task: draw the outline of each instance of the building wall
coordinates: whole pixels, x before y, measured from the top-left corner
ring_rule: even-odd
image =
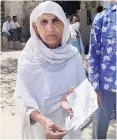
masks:
[[[5,5],[4,3],[5,7],[5,19],[7,16],[11,16],[11,17],[16,15],[20,24],[22,25],[23,20],[25,16],[25,11],[23,5],[24,5],[24,1],[5,1]]]
[[[25,15],[28,17],[30,17],[30,14],[34,8],[35,7],[41,2],[39,1],[25,1],[24,4]]]
[[[17,15],[18,20],[21,26],[22,26],[24,21],[25,21],[26,25],[23,26],[26,28],[24,28],[27,32],[29,29],[29,19],[31,11],[35,8],[34,7],[38,5],[41,1],[4,1],[5,9],[5,17],[9,16],[8,15],[12,17],[13,15]],[[85,0],[81,1],[81,9],[78,14],[79,14],[80,20],[80,29],[84,45],[85,45],[89,44],[89,40],[90,34],[91,25],[87,25],[87,9],[90,9],[91,12],[91,16],[95,14],[96,14],[96,8],[100,3],[99,1],[95,2],[92,2],[92,3],[88,1],[83,1]],[[88,4],[88,8],[87,6]]]
[[[5,19],[7,16],[11,16],[11,17],[15,15],[17,16],[18,20],[21,25],[23,24],[23,21],[26,16],[29,17],[30,15],[30,14],[34,8],[34,7],[40,3],[39,1],[6,1],[4,2],[5,10]]]
[[[83,42],[84,45],[88,45],[89,44],[90,36],[91,24],[89,25],[87,25],[87,9],[90,9],[91,15],[91,17],[96,14],[96,9],[100,4],[100,3],[98,0],[96,3],[96,1],[92,3],[88,1],[82,1],[81,4],[81,9],[78,14],[80,18],[80,30]]]
[[[89,44],[89,39],[90,33],[91,25],[87,25],[87,19],[86,21],[87,17],[87,11],[88,10],[84,9],[79,12],[80,22],[80,30],[82,38],[83,44],[85,45]]]

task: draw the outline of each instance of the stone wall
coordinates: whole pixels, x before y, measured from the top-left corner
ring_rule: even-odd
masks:
[[[84,45],[88,45],[89,44],[90,36],[91,24],[89,25],[87,25],[87,9],[89,9],[91,13],[91,17],[96,14],[96,9],[100,4],[100,2],[98,1],[92,1],[92,3],[88,1],[82,1],[81,4],[81,9],[78,13],[78,14],[80,18],[80,30],[83,42]]]
[[[18,21],[20,24],[22,28],[22,34],[26,41],[30,36],[29,25],[29,20],[30,14],[34,8],[35,7],[42,1],[4,1],[4,6],[5,6],[4,10],[5,8],[4,14],[5,12],[5,18],[8,16],[14,17],[12,16],[16,15],[18,20]]]
[[[30,17],[30,14],[35,7],[41,2],[39,1],[25,1],[24,4],[25,13],[27,17]]]
[[[9,16],[8,15],[12,17],[13,15],[17,15],[18,20],[21,26],[23,26],[24,32],[27,32],[29,35],[29,20],[30,14],[36,5],[37,6],[41,1],[41,0],[39,1],[5,1],[5,17]],[[84,45],[87,45],[89,42],[90,33],[91,25],[87,25],[87,9],[90,9],[91,13],[91,16],[95,14],[96,14],[96,7],[101,4],[100,3],[99,1],[96,2],[92,1],[94,2],[84,1],[85,0],[81,1],[81,9],[78,14],[79,14],[80,20],[81,25],[80,28],[81,33]],[[23,24],[24,22],[24,26]]]
[[[23,24],[23,20],[25,17],[29,17],[30,15],[30,14],[34,8],[34,7],[40,3],[40,1],[6,1],[4,2],[5,8],[5,19],[7,16],[11,16],[11,17],[15,15],[17,15],[18,20],[21,25]]]
[[[24,17],[25,17],[25,11],[23,5],[24,5],[24,1],[5,1],[5,5],[4,3],[5,7],[5,19],[7,16],[11,16],[11,17],[15,15],[16,15],[18,20],[21,25],[22,25]]]

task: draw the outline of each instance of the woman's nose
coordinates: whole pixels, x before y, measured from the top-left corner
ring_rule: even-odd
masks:
[[[52,22],[50,22],[46,25],[46,29],[49,31],[53,31],[54,30],[54,26]]]

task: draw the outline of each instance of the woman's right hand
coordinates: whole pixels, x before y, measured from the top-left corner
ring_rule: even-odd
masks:
[[[43,127],[44,127],[46,139],[62,139],[67,133],[67,131],[63,128],[54,123],[53,121],[47,118],[45,118],[45,123]]]
[[[31,114],[31,120],[36,121],[34,122],[39,122],[42,126],[44,129],[46,139],[51,139],[49,140],[54,139],[62,139],[67,133],[66,129],[63,128],[59,126],[52,120],[48,118],[42,114],[37,110],[34,110]],[[61,114],[58,114],[58,118],[59,116]]]

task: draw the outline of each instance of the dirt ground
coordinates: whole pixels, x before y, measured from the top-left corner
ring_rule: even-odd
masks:
[[[19,112],[16,107],[14,91],[15,91],[16,78],[17,66],[17,60],[19,56],[21,51],[10,51],[6,52],[2,52],[0,53],[1,59],[1,96],[0,100],[1,108],[0,116],[1,116],[0,122],[1,126],[0,133],[0,139],[7,139],[11,140],[16,139],[21,139],[21,125],[20,116]],[[110,125],[108,133],[108,139],[116,139],[116,124],[114,120],[112,120],[110,124]],[[89,127],[84,130],[82,134],[82,138],[87,139],[91,139],[91,133],[92,129],[91,124]]]

